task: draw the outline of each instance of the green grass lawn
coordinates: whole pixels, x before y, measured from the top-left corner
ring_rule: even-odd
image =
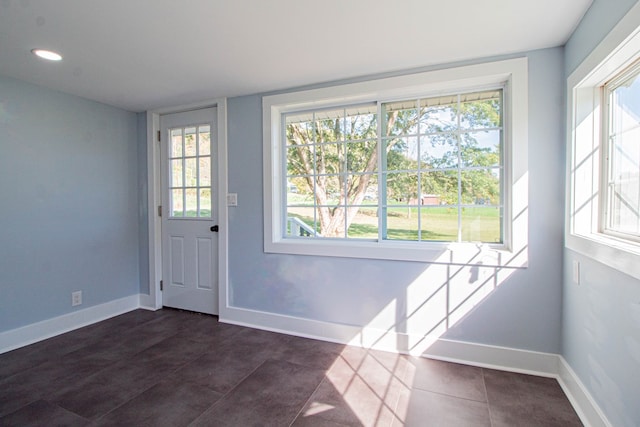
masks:
[[[438,241],[458,241],[458,220],[457,209],[448,207],[420,207],[420,221],[417,207],[388,207],[387,212],[387,239],[394,240],[417,241],[419,236],[418,229],[421,228],[421,240]],[[501,242],[501,225],[500,210],[495,207],[469,207],[463,208],[461,219],[462,241]],[[348,237],[355,238],[378,239],[378,227],[377,208],[362,207],[348,229]],[[308,208],[289,208],[288,215],[297,217],[313,228],[313,208]]]

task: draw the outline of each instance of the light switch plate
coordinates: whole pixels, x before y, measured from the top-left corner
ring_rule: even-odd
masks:
[[[238,205],[237,198],[237,193],[228,193],[227,196],[227,205],[230,206],[236,206]]]

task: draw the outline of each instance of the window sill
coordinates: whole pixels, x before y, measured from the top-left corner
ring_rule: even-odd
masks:
[[[265,252],[295,255],[321,256],[372,259],[418,262],[458,265],[481,265],[487,267],[527,267],[528,256],[526,247],[518,251],[507,250],[504,246],[479,243],[421,243],[394,241],[386,241],[382,243],[370,241],[355,242],[351,241],[347,244],[340,242],[325,240],[283,239],[278,241],[269,242],[265,244]]]
[[[640,245],[629,242],[602,234],[597,234],[593,233],[588,235],[568,234],[566,237],[566,247],[574,251],[614,269],[640,280]]]

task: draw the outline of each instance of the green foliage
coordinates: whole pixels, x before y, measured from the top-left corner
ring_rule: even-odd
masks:
[[[500,205],[500,146],[496,143],[479,142],[478,138],[490,138],[489,132],[501,127],[501,100],[496,98],[430,105],[429,100],[411,101],[383,104],[382,124],[383,162],[383,185],[386,185],[387,199],[418,205],[421,195],[432,194],[443,204],[463,204]],[[378,151],[377,118],[373,107],[328,110],[293,118],[286,124],[287,150],[287,170],[289,182],[294,183],[300,193],[314,196],[323,235],[331,236],[337,230],[344,229],[345,220],[349,226],[357,213],[357,209],[352,212],[338,206],[362,204],[366,193],[379,191],[377,179]],[[479,98],[488,93],[481,93]]]

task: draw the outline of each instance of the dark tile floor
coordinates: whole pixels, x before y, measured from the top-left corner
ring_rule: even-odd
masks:
[[[0,355],[0,426],[58,425],[127,426],[379,426],[580,426],[580,421],[555,380],[344,346],[219,323],[215,317],[167,309],[154,312],[139,310],[44,341]]]

